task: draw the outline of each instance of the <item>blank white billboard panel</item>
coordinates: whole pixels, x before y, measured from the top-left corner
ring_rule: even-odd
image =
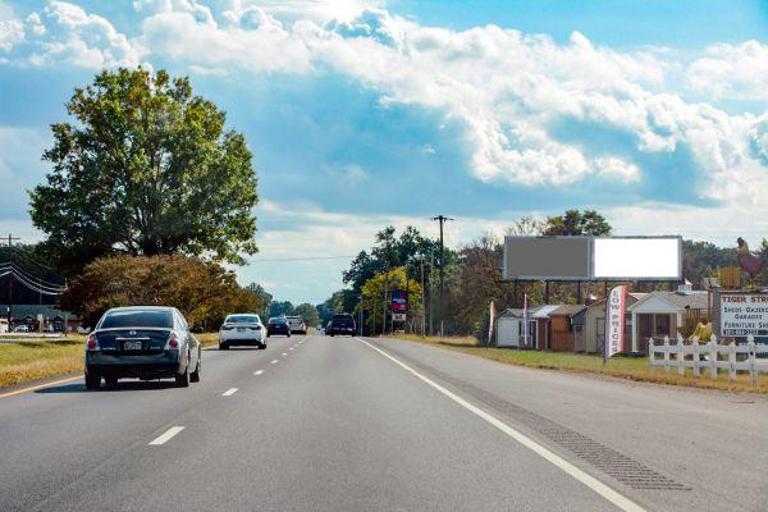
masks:
[[[677,280],[681,279],[681,239],[677,237],[635,238],[620,238],[594,238],[593,243],[593,279],[626,279]]]

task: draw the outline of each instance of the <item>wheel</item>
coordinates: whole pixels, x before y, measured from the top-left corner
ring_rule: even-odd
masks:
[[[183,374],[177,374],[175,377],[175,381],[177,386],[180,387],[188,387],[189,385],[190,379],[190,375],[188,371],[188,369],[187,368]]]
[[[266,341],[261,343],[260,342],[259,349],[261,350],[265,350],[267,348],[267,344]]]
[[[100,388],[101,382],[101,376],[96,373],[85,373],[85,381],[86,389],[92,390],[96,390]]]
[[[199,382],[200,380],[201,366],[201,359],[202,358],[198,357],[198,361],[194,372],[190,374],[189,378],[190,382]]]
[[[118,382],[118,378],[115,376],[114,376],[109,375],[105,376],[105,382],[107,387],[110,388],[114,388],[116,387]]]
[[[219,350],[227,350],[230,348],[228,343],[220,343],[219,346]]]
[[[287,334],[288,339],[289,338],[291,337],[291,333],[289,331]]]
[[[332,332],[330,333],[329,334],[330,337],[334,337],[334,333]]]

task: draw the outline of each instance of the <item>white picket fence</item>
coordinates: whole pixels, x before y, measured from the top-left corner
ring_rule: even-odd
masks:
[[[733,342],[727,345],[718,344],[714,334],[710,342],[703,344],[695,341],[691,344],[685,344],[682,335],[678,334],[676,344],[670,344],[669,336],[665,337],[662,345],[655,345],[652,337],[648,341],[648,352],[651,368],[662,367],[668,372],[673,368],[677,369],[678,374],[684,375],[686,368],[692,368],[693,375],[697,377],[701,375],[701,369],[709,369],[709,375],[712,379],[716,378],[719,370],[727,370],[729,380],[733,380],[738,372],[748,372],[754,386],[760,373],[768,373],[768,359],[758,359],[757,354],[768,354],[768,345],[755,343],[753,336],[749,336],[746,344],[737,345]]]

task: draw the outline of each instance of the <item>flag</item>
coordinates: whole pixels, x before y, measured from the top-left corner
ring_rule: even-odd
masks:
[[[612,289],[609,294],[606,301],[606,310],[604,354],[604,360],[606,361],[616,353],[625,352],[625,335],[624,330],[625,322],[627,287],[622,285]]]
[[[523,335],[524,343],[525,347],[529,347],[529,310],[527,294],[524,294],[523,315]]]

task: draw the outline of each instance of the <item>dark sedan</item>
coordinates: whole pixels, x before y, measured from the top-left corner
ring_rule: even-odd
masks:
[[[94,331],[87,336],[85,355],[85,380],[87,389],[99,389],[103,377],[108,387],[115,387],[119,378],[138,378],[144,380],[164,378],[174,378],[178,386],[187,387],[190,382],[199,382],[201,369],[201,347],[181,313],[176,308],[149,306],[113,308],[107,311],[98,322]]]
[[[269,319],[267,327],[267,337],[277,334],[282,334],[291,337],[291,330],[290,325],[286,317],[274,317]]]

